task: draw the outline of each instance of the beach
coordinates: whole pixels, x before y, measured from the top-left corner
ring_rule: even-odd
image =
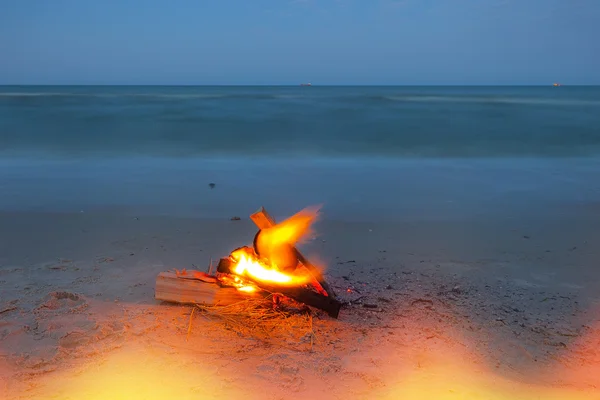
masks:
[[[1,89],[0,104],[0,139],[0,391],[2,399],[305,399],[600,399],[600,178],[600,161],[594,149],[597,144],[597,89],[555,93],[539,89],[347,89],[334,89],[306,95],[295,89],[70,88],[28,88]],[[263,205],[279,222],[310,205],[323,205],[313,233],[298,248],[320,268],[344,305],[337,320],[314,310],[309,331],[299,327],[288,337],[246,335],[188,305],[165,304],[154,299],[156,276],[161,272],[181,268],[206,271],[210,263],[253,241],[257,229],[248,216]],[[335,121],[342,118],[338,105],[355,101],[361,100],[348,124],[357,129],[345,135]],[[424,121],[419,134],[408,134],[420,118]],[[304,103],[288,120],[291,102]],[[541,137],[545,124],[561,127]],[[397,115],[416,113],[415,121]],[[459,114],[460,126],[448,125]],[[302,115],[316,118],[302,125]]]
[[[598,398],[600,294],[598,208],[593,196],[597,189],[582,171],[589,171],[594,162],[588,160],[560,165],[561,176],[539,162],[529,185],[514,180],[500,193],[501,182],[511,182],[516,163],[503,168],[463,161],[455,165],[477,167],[478,177],[497,176],[495,197],[485,192],[486,183],[465,185],[470,175],[453,173],[449,163],[420,165],[420,189],[407,181],[405,190],[387,193],[399,208],[378,208],[371,203],[329,203],[316,227],[317,235],[302,246],[303,252],[326,268],[326,276],[342,300],[349,301],[337,321],[322,315],[314,320],[316,341],[312,349],[307,343],[275,340],[270,342],[237,335],[217,322],[195,315],[188,335],[191,307],[161,304],[153,299],[156,274],[174,268],[206,268],[210,262],[251,241],[256,229],[246,216],[263,204],[280,219],[299,210],[272,193],[274,201],[241,199],[209,209],[215,216],[193,217],[183,203],[170,214],[168,201],[149,208],[142,195],[138,214],[134,202],[100,206],[90,197],[72,197],[74,209],[48,210],[33,204],[13,202],[13,210],[0,213],[2,345],[2,384],[9,398],[162,398],[175,395],[180,398],[255,398],[268,399],[319,398],[471,398]],[[82,170],[59,174],[49,167],[36,170],[50,188],[60,185],[49,176],[60,176],[63,197]],[[227,184],[215,179],[215,189],[199,180],[196,198],[229,195]],[[458,187],[463,196],[427,202],[433,187]],[[320,165],[324,176],[338,177],[347,168]],[[563,196],[550,196],[544,180],[550,188],[562,184]],[[527,214],[522,199],[540,199],[545,195]],[[408,166],[386,167],[390,176],[396,176]],[[369,196],[384,197],[371,181]],[[161,180],[152,174],[154,184],[167,184],[172,178]],[[359,188],[370,183],[354,178],[352,184]],[[452,208],[441,207],[448,199],[459,203]],[[29,171],[32,190],[40,187]],[[162,167],[163,175],[182,173]],[[105,182],[97,173],[90,182]],[[4,168],[3,184],[11,183]],[[296,197],[293,189],[281,197]]]

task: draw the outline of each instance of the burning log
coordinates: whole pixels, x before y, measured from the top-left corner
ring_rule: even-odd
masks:
[[[320,287],[316,289],[321,289],[326,293],[328,297],[335,299],[335,294],[323,277],[320,271],[304,257],[296,247],[291,247],[295,255],[296,259],[306,267],[314,277]],[[252,220],[259,229],[259,231],[254,239],[254,249],[258,254],[257,243],[260,232],[264,229],[270,228],[276,225],[275,219],[271,217],[262,206],[259,210],[250,216]]]
[[[194,276],[201,271],[189,271],[183,274],[178,274],[174,272],[162,272],[157,276],[155,290],[155,296],[156,300],[185,304],[221,305],[225,306],[255,297],[263,295],[258,292],[247,292],[241,291],[233,287],[223,287],[215,283],[210,283],[205,279]]]
[[[250,277],[244,276],[244,279],[247,279],[261,289],[271,293],[278,293],[310,306],[320,309],[326,312],[333,318],[338,318],[342,303],[332,296],[326,296],[318,293],[304,286],[287,286],[277,285],[255,280]],[[234,262],[229,258],[221,258],[217,267],[217,272],[223,274],[236,274],[232,269]]]

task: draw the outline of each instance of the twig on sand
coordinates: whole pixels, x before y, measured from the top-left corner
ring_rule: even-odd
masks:
[[[193,307],[192,308],[189,321],[188,329],[186,338],[186,342],[189,338],[189,336],[191,331],[192,325],[192,321],[195,309],[197,308]]]
[[[16,307],[10,307],[2,310],[0,310],[0,314],[4,314],[3,313],[12,311],[18,308]]]
[[[416,304],[423,303],[433,305],[433,301],[428,299],[418,298],[411,302],[411,306],[415,305]]]

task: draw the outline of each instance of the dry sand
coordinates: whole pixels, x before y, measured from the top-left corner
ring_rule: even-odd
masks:
[[[317,226],[320,236],[305,245],[305,252],[327,266],[327,277],[343,299],[350,302],[336,321],[317,313],[313,323],[317,342],[288,338],[259,339],[241,336],[223,325],[194,313],[191,333],[186,340],[191,307],[158,304],[153,298],[156,274],[172,268],[204,268],[209,262],[252,240],[254,229],[250,221],[209,220],[101,214],[0,213],[0,399],[238,399],[600,399],[600,217],[596,207],[586,207],[568,214],[540,219],[452,220],[382,223],[323,221]]]

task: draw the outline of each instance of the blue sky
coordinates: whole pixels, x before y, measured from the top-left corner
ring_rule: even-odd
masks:
[[[600,0],[172,0],[0,0],[0,84],[296,84],[309,81],[315,84],[547,84],[557,81],[567,84],[600,84]]]

